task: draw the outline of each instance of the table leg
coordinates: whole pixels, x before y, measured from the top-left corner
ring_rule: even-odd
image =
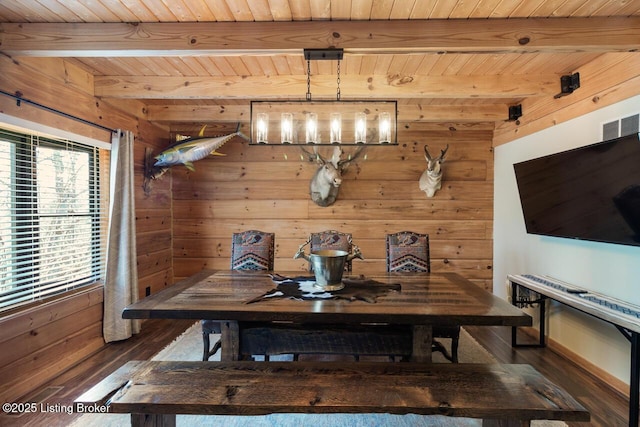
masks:
[[[223,321],[221,324],[221,342],[222,346],[221,353],[221,361],[236,361],[240,359],[240,340],[239,325],[237,321]]]
[[[413,362],[432,363],[433,329],[431,325],[413,325],[413,342],[412,355],[411,359]]]

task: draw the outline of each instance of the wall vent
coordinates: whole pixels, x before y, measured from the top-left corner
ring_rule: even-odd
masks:
[[[640,114],[637,114],[602,124],[602,140],[604,141],[640,132]]]

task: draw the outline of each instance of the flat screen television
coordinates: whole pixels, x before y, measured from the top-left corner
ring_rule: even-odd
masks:
[[[533,234],[620,244],[640,246],[640,138],[638,133],[542,157],[514,164],[514,169],[527,232]]]

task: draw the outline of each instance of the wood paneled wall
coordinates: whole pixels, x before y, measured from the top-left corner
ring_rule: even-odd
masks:
[[[102,334],[103,290],[99,285],[76,294],[12,315],[3,317],[0,321],[0,376],[2,383],[0,390],[0,401],[5,402],[14,402],[76,363],[101,348],[104,344]]]
[[[144,181],[144,158],[148,149],[157,154],[163,148],[168,145],[168,134],[163,146],[152,148],[145,144],[135,144],[135,172],[136,234],[139,298],[143,298],[175,283],[173,275],[172,259],[173,255],[172,246],[172,214],[171,179],[152,181],[150,186],[151,190],[147,195],[143,189]]]
[[[433,271],[456,271],[487,289],[492,287],[493,152],[492,147],[492,125],[460,125],[447,128],[431,125],[405,124],[399,131],[400,146],[372,147],[366,148],[366,157],[350,165],[344,175],[338,199],[332,207],[319,207],[310,200],[308,186],[317,165],[300,160],[300,147],[252,146],[240,138],[235,138],[220,149],[227,156],[207,158],[195,164],[196,172],[191,172],[181,166],[173,168],[174,270],[176,280],[190,275],[204,268],[230,268],[231,233],[249,229],[276,232],[275,269],[305,271],[306,261],[293,259],[294,254],[311,232],[333,229],[352,233],[354,242],[361,248],[365,261],[354,259],[353,270],[356,274],[385,269],[385,237],[387,233],[409,230],[429,234]],[[426,166],[423,147],[427,143],[432,154],[450,144],[444,167],[443,187],[431,200],[419,189],[418,181]],[[321,147],[321,152],[330,152],[331,147]]]
[[[171,232],[171,205],[170,186],[160,183],[150,198],[144,196],[142,189],[143,160],[145,148],[166,147],[169,139],[168,132],[115,108],[93,96],[93,80],[89,74],[60,59],[48,59],[46,67],[31,60],[12,60],[5,56],[0,56],[0,89],[9,93],[20,93],[24,98],[110,128],[130,130],[135,133],[136,187],[140,190],[136,193],[137,241],[140,295],[144,295],[147,286],[154,291],[173,283]],[[22,397],[102,347],[103,288],[99,285],[93,289],[12,314],[0,313],[0,374],[2,386],[0,393],[2,402],[18,401]],[[109,142],[109,133],[23,103],[19,105],[10,97],[0,96],[0,112],[23,119]]]
[[[0,88],[9,93],[19,92],[26,98],[108,127],[132,130],[136,136],[135,150],[137,237],[139,294],[153,293],[204,268],[229,268],[230,240],[232,232],[255,228],[276,233],[276,269],[306,270],[304,261],[291,258],[299,246],[313,230],[336,229],[352,233],[366,260],[354,260],[354,273],[365,273],[369,268],[383,270],[385,266],[385,234],[409,229],[430,234],[432,267],[436,271],[457,271],[487,289],[491,288],[492,244],[493,155],[491,147],[493,126],[456,125],[451,128],[416,124],[404,125],[399,131],[400,147],[368,147],[366,157],[352,164],[345,174],[338,202],[323,209],[310,202],[307,185],[317,165],[300,160],[298,147],[251,147],[238,137],[220,149],[228,156],[208,158],[196,163],[195,173],[178,166],[162,179],[153,182],[149,195],[142,191],[144,158],[147,148],[155,154],[169,144],[169,133],[93,97],[91,76],[59,59],[50,59],[47,68],[29,60],[17,61],[0,56]],[[3,380],[2,401],[15,401],[79,361],[102,346],[102,291],[101,287],[13,316],[0,316],[0,376]],[[0,112],[96,138],[104,138],[103,132],[23,104],[19,106],[10,98],[0,96]],[[431,200],[418,189],[418,180],[425,167],[423,147],[427,142],[434,153],[450,143],[444,174],[443,188]],[[134,113],[138,105],[126,104],[118,106]]]

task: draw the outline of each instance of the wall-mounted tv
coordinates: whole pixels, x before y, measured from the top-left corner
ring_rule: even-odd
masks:
[[[628,245],[640,246],[640,134],[635,133],[630,135],[514,164],[514,167],[527,233],[534,234]]]

